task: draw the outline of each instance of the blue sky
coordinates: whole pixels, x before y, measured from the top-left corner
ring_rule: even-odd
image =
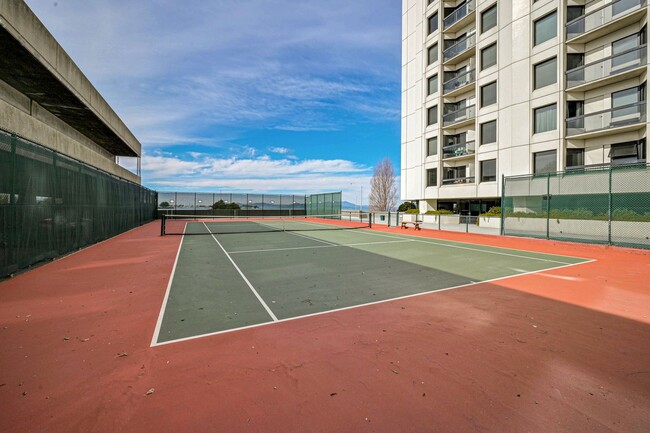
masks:
[[[388,156],[399,173],[400,133],[401,2],[394,0],[336,0],[303,2],[292,0],[193,0],[175,1],[71,0],[45,1],[27,0],[30,7],[143,144],[143,184],[156,190],[308,193],[343,190],[345,199],[357,203],[362,186],[366,204],[370,178],[376,162]]]

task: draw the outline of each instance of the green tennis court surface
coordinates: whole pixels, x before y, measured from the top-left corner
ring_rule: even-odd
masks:
[[[223,229],[211,227],[214,222],[187,222],[186,233],[207,233],[203,236],[183,236],[175,268],[152,343],[155,345],[346,308],[522,274],[586,262],[585,259],[506,249],[366,230],[265,231],[230,234],[207,234]]]

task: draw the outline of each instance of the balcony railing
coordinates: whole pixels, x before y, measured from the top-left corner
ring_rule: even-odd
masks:
[[[475,46],[476,42],[476,38],[475,33],[467,36],[454,44],[443,51],[443,60],[448,60],[471,48]]]
[[[623,164],[601,163],[585,165],[567,166],[566,171],[574,172],[595,171],[601,171],[605,169],[607,170],[611,168],[626,168],[643,166],[647,163],[645,159],[638,159],[632,162],[627,162]]]
[[[566,24],[566,38],[569,40],[607,24],[635,8],[639,8],[645,6],[647,0],[619,0],[608,4],[575,19]]]
[[[638,47],[571,70],[566,72],[567,80],[567,88],[575,87],[586,83],[604,78],[647,64],[647,44]]]
[[[636,103],[584,115],[566,119],[566,136],[571,136],[626,126],[642,123],[646,122],[646,101]]]
[[[442,148],[443,155],[443,159],[456,157],[468,155],[473,155],[475,152],[475,141],[471,141],[469,142],[456,144],[452,145],[444,146]]]
[[[472,105],[465,108],[449,113],[445,114],[443,117],[443,126],[447,126],[453,124],[466,120],[472,119],[476,117],[475,109],[475,105]]]
[[[464,86],[472,83],[476,81],[476,76],[475,69],[473,69],[443,83],[443,94],[446,94]]]
[[[444,22],[443,24],[444,28],[448,28],[475,10],[475,2],[476,1],[472,0],[467,2],[463,5],[452,12],[444,18]]]
[[[442,182],[443,185],[462,184],[464,184],[475,183],[475,179],[474,175],[469,177],[462,177],[443,179]]]

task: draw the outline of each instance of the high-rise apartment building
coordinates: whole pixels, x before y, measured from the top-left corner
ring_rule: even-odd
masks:
[[[646,82],[648,73],[647,28],[648,11],[647,0],[596,0],[589,2],[578,0],[471,0],[461,1],[403,0],[401,184],[401,199],[418,201],[420,210],[447,209],[460,213],[477,214],[500,202],[502,176],[587,169],[591,166],[643,162],[647,154]]]

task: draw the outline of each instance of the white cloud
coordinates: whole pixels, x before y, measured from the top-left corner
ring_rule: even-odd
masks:
[[[290,152],[290,149],[289,149],[285,147],[270,147],[269,150],[270,152],[284,155]]]

